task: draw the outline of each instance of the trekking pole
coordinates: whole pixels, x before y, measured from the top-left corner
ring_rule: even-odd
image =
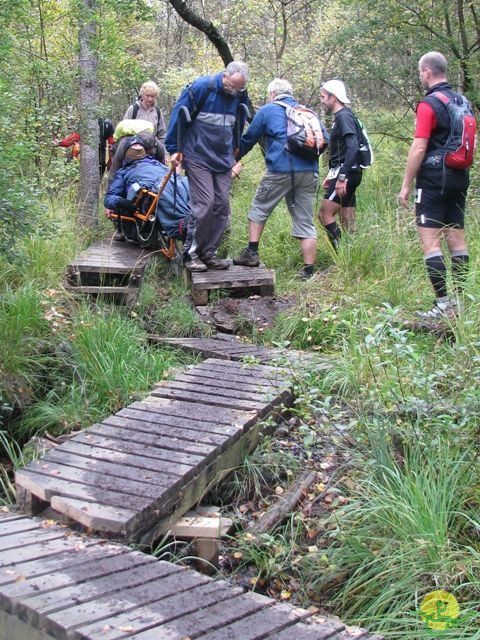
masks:
[[[240,103],[237,109],[237,115],[235,123],[234,140],[236,149],[240,147],[241,129],[242,115],[245,120],[249,120],[251,116],[248,107],[245,103]]]
[[[186,106],[182,106],[179,111],[177,121],[177,152],[183,155],[184,135],[185,128],[191,124],[191,118],[189,110]]]

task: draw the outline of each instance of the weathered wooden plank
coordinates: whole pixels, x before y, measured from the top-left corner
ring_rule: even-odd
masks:
[[[54,540],[64,538],[66,534],[65,528],[60,526],[54,526],[49,528],[17,532],[3,536],[0,540],[0,552],[15,549],[21,546],[26,546],[40,542],[46,542],[50,540]]]
[[[107,620],[129,610],[134,609],[151,600],[179,590],[184,590],[192,587],[202,580],[197,574],[183,570],[179,567],[166,562],[164,567],[160,563],[156,562],[136,572],[132,571],[123,577],[121,583],[95,586],[96,593],[90,594],[86,593],[76,597],[74,592],[61,609],[57,607],[55,611],[48,613],[48,617],[43,619],[46,629],[61,640],[69,640],[76,635],[73,630],[90,624],[100,620],[105,620],[104,626]],[[101,633],[92,638],[103,638]]]
[[[127,418],[146,423],[145,429],[155,428],[157,432],[167,433],[173,436],[178,437],[182,436],[186,439],[190,439],[194,438],[199,442],[203,442],[207,443],[216,442],[220,443],[232,436],[239,430],[241,430],[242,426],[229,424],[220,426],[211,424],[203,421],[193,421],[189,419],[173,417],[164,414],[159,407],[155,407],[150,404],[147,410],[128,407],[118,412],[116,416]]]
[[[0,553],[0,593],[4,592],[3,587],[13,584],[18,585],[25,583],[25,578],[29,581],[50,574],[58,574],[61,578],[64,572],[70,571],[76,566],[88,562],[95,562],[106,554],[115,553],[126,553],[131,550],[127,547],[97,539],[93,539],[72,534],[67,538],[22,548],[23,556],[19,559],[19,555],[12,551]]]
[[[59,495],[79,499],[89,502],[96,502],[100,504],[104,504],[134,511],[138,510],[149,505],[151,500],[142,496],[134,496],[127,494],[121,494],[117,492],[68,481],[55,476],[41,475],[26,468],[16,472],[16,482],[30,492],[45,501],[50,502],[54,495]]]
[[[128,466],[135,470],[138,469],[145,471],[154,471],[167,477],[178,478],[191,469],[191,465],[182,465],[176,464],[172,467],[172,463],[153,458],[148,458],[144,456],[125,453],[111,449],[82,444],[76,440],[71,439],[61,445],[61,450],[67,452],[80,456],[83,456],[101,461],[113,461],[121,465]]]
[[[159,490],[157,485],[142,482],[129,478],[122,478],[115,476],[108,476],[103,473],[87,469],[87,470],[69,466],[63,462],[51,461],[44,459],[40,459],[29,464],[28,469],[43,476],[48,477],[54,476],[59,479],[66,480],[83,485],[90,486],[116,492],[127,495],[148,497],[153,498],[158,496],[159,491],[168,486],[170,483],[164,483]]]
[[[265,364],[253,364],[232,360],[224,360],[218,361],[214,358],[209,358],[199,365],[199,366],[207,364],[208,365],[216,366],[217,365],[223,368],[234,370],[238,372],[243,371],[255,372],[268,378],[272,376],[274,380],[279,375],[291,374],[288,370],[282,367]]]
[[[227,270],[192,273],[192,287],[205,288],[218,288],[223,284],[230,288],[246,286],[258,286],[262,284],[275,284],[275,271],[270,269],[256,268],[258,269],[249,269],[245,267],[234,266]]]
[[[263,397],[267,397],[267,401],[276,392],[275,389],[272,385],[262,384],[253,379],[249,382],[241,382],[236,379],[233,387],[231,380],[224,379],[223,377],[203,375],[199,372],[195,370],[190,373],[180,374],[175,377],[175,383],[182,383],[193,384],[200,387],[208,387],[214,389],[223,389],[233,391],[251,392],[255,394],[259,394]]]
[[[145,437],[145,433],[126,428],[122,428],[120,424],[112,426],[103,422],[89,428],[89,433],[112,438],[117,438],[126,441],[142,443],[147,442],[149,447],[153,447],[159,450],[164,450],[166,456],[172,460],[176,457],[180,458],[182,462],[196,464],[201,463],[206,455],[210,455],[216,448],[208,445],[200,445],[196,446],[192,443],[182,440],[158,436]]]
[[[257,421],[257,413],[252,410],[249,411],[221,408],[212,413],[211,407],[196,406],[193,413],[191,403],[178,400],[175,401],[167,400],[149,395],[141,402],[136,402],[130,405],[131,408],[137,408],[160,412],[164,415],[181,418],[189,418],[194,426],[199,422],[209,422],[213,430],[216,425],[223,430],[225,425],[247,427]]]
[[[139,276],[143,274],[145,267],[143,266],[137,266],[114,264],[102,262],[95,262],[97,263],[74,264],[73,266],[77,271],[78,276],[83,273],[112,274],[120,274],[118,275],[130,274]]]
[[[23,620],[27,621],[35,627],[46,628],[48,632],[59,635],[59,637],[65,636],[65,627],[70,626],[73,612],[80,604],[101,599],[132,587],[140,585],[144,586],[159,577],[162,572],[172,574],[178,573],[179,569],[172,564],[162,569],[152,557],[138,552],[131,552],[130,554],[118,556],[113,559],[113,565],[105,575],[101,575],[77,584],[70,585],[19,600],[16,605],[18,614]],[[59,619],[63,620],[62,629],[58,623]],[[118,569],[113,568],[118,565]]]
[[[77,468],[102,474],[107,477],[112,476],[120,478],[134,480],[158,486],[170,485],[176,481],[179,477],[168,474],[129,466],[123,463],[115,463],[107,461],[98,460],[85,456],[73,454],[62,449],[52,449],[41,461],[45,463],[62,464]]]
[[[118,415],[108,417],[101,423],[135,431],[135,433],[144,433],[148,435],[152,442],[159,443],[154,445],[164,448],[184,449],[202,455],[207,455],[211,451],[212,447],[219,447],[228,442],[229,436],[227,435],[222,436],[218,434],[207,434],[189,429],[181,429],[177,427],[171,427],[153,422],[149,422],[117,414]],[[186,441],[178,447],[178,441]]]
[[[227,408],[232,407],[236,409],[252,410],[256,410],[259,415],[265,415],[265,405],[261,402],[250,400],[237,400],[231,397],[229,398],[223,396],[191,391],[186,392],[182,390],[177,391],[160,387],[152,391],[151,396],[173,400],[177,400],[198,404],[217,406]],[[192,407],[193,412],[197,409]]]
[[[54,559],[63,555],[61,554],[73,555],[84,548],[91,543],[77,536],[65,537],[46,541],[42,541],[31,545],[18,546],[9,551],[2,551],[0,555],[0,568],[4,571],[10,570],[13,567],[20,569],[22,563],[27,563],[31,561],[42,562],[50,556]],[[8,582],[10,578],[5,579],[4,575],[0,573],[0,584]],[[21,569],[29,572],[32,576],[32,569]]]
[[[143,544],[150,544],[168,531],[173,521],[174,522],[193,506],[199,502],[208,488],[217,484],[224,476],[241,463],[247,453],[252,451],[258,443],[262,434],[272,432],[275,428],[273,424],[269,425],[258,421],[243,432],[240,438],[220,455],[213,459],[209,465],[203,467],[199,473],[184,483],[181,495],[174,501],[162,504],[163,509],[149,529],[145,521],[143,528],[137,529],[137,537]]]
[[[251,593],[236,596],[228,601],[228,606],[223,602],[206,607],[183,616],[177,621],[173,621],[152,629],[137,633],[130,637],[136,640],[183,640],[187,637],[204,635],[207,631],[220,629],[230,623],[252,614],[259,610],[272,607],[273,601],[265,597]],[[223,636],[223,640],[227,640],[227,636]]]
[[[78,293],[89,294],[107,295],[114,294],[131,295],[140,293],[137,287],[108,286],[102,285],[95,286],[77,285],[71,285],[66,288],[73,290]]]
[[[208,371],[215,372],[219,374],[228,374],[238,376],[240,379],[244,377],[257,380],[285,385],[291,379],[291,375],[285,368],[267,368],[267,365],[252,365],[243,363],[238,361],[228,360],[216,360],[209,358],[195,367],[200,371]]]
[[[103,532],[110,535],[126,536],[126,523],[132,521],[137,515],[136,511],[124,509],[103,504],[86,502],[82,500],[78,500],[62,496],[53,496],[51,500],[51,508],[89,529],[99,533]]]
[[[338,634],[345,629],[345,625],[338,621],[332,619],[328,620],[326,619],[322,622],[318,621],[310,623],[301,623],[297,624],[292,628],[287,628],[272,635],[268,636],[269,640],[292,640],[292,631],[299,640],[339,640],[340,636]]]
[[[229,341],[217,339],[185,338],[178,339],[172,338],[165,338],[153,335],[149,335],[149,341],[160,342],[169,346],[178,347],[190,350],[207,355],[211,353],[213,357],[222,357],[229,356],[239,358],[243,355],[246,356],[268,356],[270,359],[275,350],[257,345],[253,344],[249,344],[239,341]]]
[[[271,397],[267,399],[267,393],[263,390],[250,390],[246,391],[238,389],[238,387],[233,388],[223,385],[212,385],[198,384],[196,380],[187,380],[187,382],[181,381],[177,379],[162,384],[161,386],[157,386],[155,390],[164,389],[169,389],[173,391],[184,392],[189,394],[198,393],[206,394],[216,396],[220,396],[230,399],[241,400],[245,400],[246,402],[263,403],[267,404],[271,401]]]
[[[121,568],[129,567],[132,563],[129,554],[128,548],[120,546],[102,549],[102,554],[98,553],[101,547],[97,546],[97,553],[89,558],[84,557],[80,558],[74,555],[62,569],[51,572],[46,572],[31,578],[29,574],[18,573],[16,580],[2,586],[0,590],[0,608],[11,613],[17,613],[17,603],[30,597],[45,593],[54,592],[59,589],[101,576],[116,572]],[[122,559],[117,561],[117,557]]]
[[[240,640],[256,640],[267,637],[272,633],[287,628],[290,630],[291,634],[298,638],[300,637],[292,625],[294,625],[301,620],[311,616],[311,613],[303,609],[295,609],[289,606],[279,604],[260,611],[256,612],[230,624],[225,625],[215,631],[206,634],[202,636],[202,640]]]
[[[136,442],[119,440],[113,437],[106,437],[90,432],[95,426],[94,424],[87,433],[78,434],[71,439],[69,443],[75,443],[77,442],[123,453],[133,454],[137,456],[144,456],[153,460],[165,460],[165,450],[160,449]],[[196,464],[197,460],[189,461],[183,455],[170,452],[167,459],[170,463],[170,468],[178,470],[180,464],[183,468],[192,467]]]
[[[290,387],[291,383],[281,380],[274,380],[266,378],[261,378],[254,376],[238,376],[235,372],[221,371],[221,372],[213,370],[207,366],[206,368],[202,368],[196,367],[194,371],[187,371],[178,378],[181,379],[194,377],[199,381],[205,381],[205,384],[213,383],[218,381],[218,384],[223,384],[232,387],[238,385],[242,388],[251,386],[260,389],[273,393],[278,389],[286,389]]]
[[[187,589],[184,584],[176,584],[174,594],[165,590],[165,585],[159,585],[155,592],[155,599],[150,602],[146,602],[137,607],[118,614],[112,618],[103,620],[78,629],[75,634],[75,640],[89,640],[97,634],[101,634],[102,640],[118,640],[128,637],[134,632],[138,632],[157,627],[173,620],[181,621],[181,616],[218,602],[223,602],[227,605],[229,599],[243,592],[238,588],[232,588],[226,581],[204,582],[201,577],[194,586]]]
[[[19,516],[8,520],[0,519],[0,536],[7,536],[21,532],[25,532],[38,529],[38,523],[30,519],[23,516]]]

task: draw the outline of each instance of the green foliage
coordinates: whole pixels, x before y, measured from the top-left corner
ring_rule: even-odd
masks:
[[[255,573],[250,582],[254,590],[273,578],[280,581],[286,587],[291,576],[292,562],[297,551],[297,546],[300,542],[300,538],[304,532],[302,518],[293,513],[287,523],[276,528],[270,533],[261,534],[255,537],[248,533],[236,539],[235,545],[228,550],[233,553],[241,554],[240,562],[234,571],[240,573],[247,567],[254,567]]]
[[[15,484],[13,478],[14,471],[23,467],[25,463],[23,452],[17,442],[10,437],[5,431],[0,430],[0,445],[2,453],[2,462],[0,462],[0,505],[11,505],[15,504],[16,495]]]
[[[8,405],[17,402],[23,404],[23,399],[35,394],[42,385],[42,379],[50,360],[50,352],[51,348],[48,323],[45,318],[40,296],[33,286],[27,285],[19,289],[15,290],[7,288],[0,297],[0,352],[2,356],[0,367],[0,388]]]
[[[245,457],[243,463],[238,469],[234,469],[218,488],[214,489],[210,495],[213,502],[219,501],[223,504],[227,504],[233,501],[237,504],[247,500],[254,500],[260,498],[272,487],[282,483],[299,469],[299,461],[292,455],[275,449],[272,445],[274,441],[272,437],[265,437],[256,449],[250,454]]]
[[[336,584],[336,578],[342,575],[342,585],[330,592],[333,602],[340,607],[341,614],[381,631],[386,630],[391,638],[427,637],[417,611],[419,602],[425,594],[437,588],[443,588],[455,594],[465,614],[469,608],[468,601],[479,597],[480,546],[474,541],[480,531],[478,516],[478,469],[472,449],[460,452],[444,438],[435,446],[422,446],[413,441],[405,446],[402,457],[391,448],[383,433],[378,431],[370,436],[371,456],[366,466],[362,461],[352,495],[345,506],[337,510],[328,523],[331,545],[327,553],[329,565],[328,570],[319,574],[313,565],[310,569],[317,589],[323,592]],[[476,625],[472,620],[466,623],[471,634]],[[474,637],[468,634],[454,637]]]
[[[87,307],[82,307],[72,316],[72,330],[63,340],[57,352],[56,372],[53,378],[54,385],[42,401],[35,404],[26,413],[18,428],[23,434],[42,432],[47,429],[58,433],[79,426],[85,426],[109,413],[113,413],[148,391],[154,383],[163,378],[176,361],[173,353],[147,346],[146,336],[133,319],[124,316],[113,308],[98,309],[93,311]]]

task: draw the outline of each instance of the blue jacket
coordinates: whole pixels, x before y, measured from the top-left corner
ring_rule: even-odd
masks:
[[[168,167],[148,156],[143,159],[124,164],[116,173],[104,199],[105,207],[114,210],[120,198],[134,199],[136,191],[133,187],[136,183],[142,187],[146,187],[156,192],[168,171]],[[186,217],[189,213],[189,188],[187,178],[177,176],[177,192],[175,200],[174,180],[172,175],[165,187],[159,200],[157,208],[157,215],[162,223],[163,216],[172,216],[173,206],[175,201],[175,217]]]
[[[285,173],[305,171],[318,171],[318,160],[304,158],[288,152],[286,148],[287,140],[287,124],[285,107],[272,102],[261,107],[253,119],[248,129],[243,135],[240,142],[240,157],[246,155],[263,136],[266,166],[269,171],[275,173]],[[294,98],[285,94],[276,97],[277,99],[294,106],[298,104]],[[326,143],[329,138],[328,133],[322,123],[322,129]]]
[[[165,142],[168,152],[174,154],[177,150],[177,125],[180,107],[186,106],[191,114],[206,94],[206,98],[200,112],[189,127],[185,127],[183,135],[183,151],[186,161],[190,160],[214,172],[220,173],[227,172],[234,165],[234,149],[235,145],[234,130],[239,104],[245,100],[243,92],[235,96],[231,96],[223,90],[222,78],[223,72],[214,75],[214,88],[210,90],[209,85],[211,76],[203,76],[194,81],[189,87],[184,89],[174,106],[170,119]],[[243,118],[240,122],[240,134],[244,125]]]

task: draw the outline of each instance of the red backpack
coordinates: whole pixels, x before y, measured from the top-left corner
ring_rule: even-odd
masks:
[[[445,165],[457,169],[466,169],[472,166],[475,148],[476,128],[476,122],[470,105],[467,99],[463,96],[458,96],[451,98],[440,91],[436,91],[430,95],[440,101],[447,109],[450,120],[450,132],[447,140],[445,144],[442,148],[445,152]]]

